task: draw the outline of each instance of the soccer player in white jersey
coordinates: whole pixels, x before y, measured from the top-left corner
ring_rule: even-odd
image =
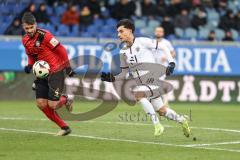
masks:
[[[158,47],[162,45],[165,45],[170,51],[173,58],[175,58],[176,54],[174,49],[173,46],[170,41],[164,38],[164,28],[160,26],[155,28],[155,31],[156,45],[154,53],[154,58],[155,56],[156,63],[163,65],[167,67],[168,64],[166,56],[164,52],[160,50],[159,49]],[[168,105],[168,95],[166,94],[164,95],[162,95],[163,101],[165,105]],[[161,80],[165,80],[166,76],[167,75],[162,75],[164,76],[160,77]]]
[[[119,21],[117,25],[117,30],[120,41],[126,43],[126,47],[120,50],[120,67],[122,71],[121,73],[115,76],[111,73],[107,73],[103,72],[101,76],[102,81],[114,82],[115,80],[119,80],[123,79],[129,71],[131,67],[137,64],[148,63],[155,63],[155,59],[152,51],[155,47],[155,43],[152,39],[141,37],[135,38],[133,32],[134,34],[135,27],[133,23],[129,19],[125,19]],[[152,90],[147,84],[143,84],[139,86],[136,86],[134,94],[136,101],[140,103],[144,111],[149,114],[154,125],[155,129],[154,135],[157,136],[161,135],[163,133],[164,129],[156,114],[157,111],[161,115],[167,117],[167,118],[178,122],[182,125],[185,136],[189,137],[190,133],[190,128],[188,127],[188,123],[184,116],[179,115],[171,109],[166,107],[163,103],[161,97],[147,97],[146,91],[141,89],[145,87],[142,86],[148,86],[146,88]],[[168,66],[166,70],[166,75],[172,74],[175,66],[174,60],[173,59],[168,48],[163,45],[159,45],[159,49],[163,50],[166,54],[169,62]],[[146,71],[139,71],[137,70],[128,74],[130,74],[134,77],[138,77],[141,82],[141,75]]]

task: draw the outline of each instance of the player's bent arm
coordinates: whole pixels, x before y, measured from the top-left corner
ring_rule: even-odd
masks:
[[[176,52],[174,50],[170,52],[172,53],[171,54],[174,59],[176,56]]]
[[[169,63],[174,62],[174,59],[172,55],[170,50],[164,45],[160,45],[159,48],[160,49],[162,49],[165,54],[167,59]]]
[[[128,72],[128,71],[127,67],[125,70],[125,68],[121,68],[121,72],[117,75],[115,76],[111,73],[109,72],[105,73],[107,72],[102,72],[101,77],[101,79],[102,81],[113,82],[117,80],[121,80],[126,79],[126,76]]]
[[[70,67],[69,58],[68,60],[67,52],[65,48],[62,44],[58,44],[60,45],[56,46],[56,48],[54,48],[53,52],[61,59],[64,64],[63,63],[64,67]]]
[[[159,47],[161,49],[162,49],[166,56],[169,63],[167,68],[166,69],[166,75],[168,76],[172,74],[173,74],[174,68],[175,68],[175,64],[174,59],[169,48],[166,46],[161,44]]]
[[[33,64],[35,63],[35,59],[29,54],[27,53],[27,49],[26,52],[28,59],[28,66],[27,64],[24,68],[25,73],[29,74],[31,72]]]
[[[175,58],[176,54],[176,53],[172,44],[170,41],[166,40],[166,42],[165,40],[166,44],[170,51],[173,58]]]
[[[65,68],[66,69],[66,73],[69,77],[73,77],[76,73],[74,71],[71,67],[67,54],[67,52],[65,48],[62,44],[60,44],[57,46],[56,47],[54,51],[55,54],[59,56],[59,57],[62,61],[63,63],[61,67],[63,69]]]

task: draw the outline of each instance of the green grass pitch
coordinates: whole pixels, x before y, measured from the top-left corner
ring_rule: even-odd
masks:
[[[192,112],[192,120],[190,124],[192,127],[192,131],[197,140],[193,142],[193,137],[188,138],[184,137],[180,125],[174,122],[161,118],[162,122],[165,127],[165,131],[163,135],[157,138],[153,136],[154,129],[149,119],[144,116],[140,106],[129,106],[124,103],[119,103],[117,108],[113,111],[99,118],[84,122],[68,122],[73,131],[70,136],[62,137],[57,137],[53,135],[59,130],[53,123],[45,119],[44,115],[35,106],[35,101],[0,101],[0,160],[44,160],[56,159],[59,160],[100,159],[104,160],[109,159],[122,160],[145,159],[159,159],[180,160],[178,159],[199,160],[205,159],[212,160],[231,160],[240,160],[240,107],[236,104],[222,104],[172,103],[171,107],[180,113],[189,114],[190,108]],[[76,102],[74,112],[90,110],[96,106],[96,102]],[[141,117],[136,117],[138,113]]]

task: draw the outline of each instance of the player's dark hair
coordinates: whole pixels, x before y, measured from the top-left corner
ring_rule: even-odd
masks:
[[[25,12],[22,18],[22,23],[24,23],[32,25],[36,23],[36,19],[33,14],[29,12]]]
[[[134,34],[135,29],[135,25],[134,24],[131,20],[127,19],[123,19],[118,22],[116,27],[119,28],[117,27],[123,26],[124,28],[131,29]]]

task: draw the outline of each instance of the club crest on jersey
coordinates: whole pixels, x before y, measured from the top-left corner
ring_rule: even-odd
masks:
[[[37,48],[38,47],[40,46],[40,42],[38,41],[37,40],[35,44]]]

